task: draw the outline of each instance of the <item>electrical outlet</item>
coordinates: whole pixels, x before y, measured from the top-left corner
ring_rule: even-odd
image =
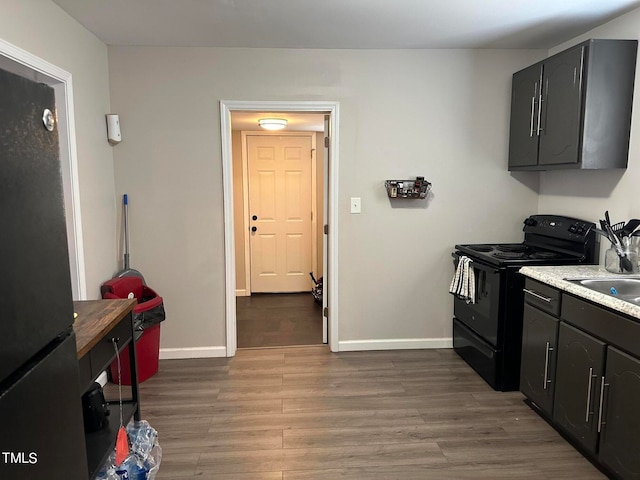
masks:
[[[360,214],[361,212],[361,198],[359,197],[351,197],[351,201],[350,203],[351,207],[350,212],[353,214]]]

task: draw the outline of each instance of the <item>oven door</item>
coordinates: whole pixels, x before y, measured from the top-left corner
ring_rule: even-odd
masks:
[[[503,344],[501,318],[500,311],[501,305],[500,292],[504,290],[504,285],[506,274],[506,269],[479,262],[472,258],[471,265],[474,269],[476,294],[475,303],[469,303],[455,296],[454,301],[454,316],[468,328],[474,332],[486,342],[499,348]],[[461,254],[457,253],[453,254],[456,266]]]
[[[458,355],[462,358],[493,388],[497,390],[503,390],[503,353],[501,349],[497,349],[493,346],[486,343],[457,319],[453,318],[453,341],[454,349]]]

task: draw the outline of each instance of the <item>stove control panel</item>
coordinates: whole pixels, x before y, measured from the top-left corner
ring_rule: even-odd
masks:
[[[572,218],[553,215],[533,215],[524,220],[524,226],[523,231],[553,237],[574,239],[581,238],[587,235],[595,225],[591,222]]]

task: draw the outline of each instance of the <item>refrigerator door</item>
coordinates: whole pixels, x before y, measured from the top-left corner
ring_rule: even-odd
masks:
[[[0,251],[2,270],[0,274],[0,337],[2,344],[0,351],[0,383],[73,323],[73,309],[59,153],[57,126],[54,121],[52,132],[46,128],[47,119],[45,108],[53,112],[49,119],[55,120],[55,99],[53,88],[10,73],[0,69]]]
[[[0,392],[0,478],[5,479],[38,480],[55,480],[86,479],[88,475],[81,402],[78,386],[78,365],[76,351],[75,334],[71,334],[53,349],[48,347],[14,375],[19,378],[7,388]],[[13,375],[9,380],[15,380]]]

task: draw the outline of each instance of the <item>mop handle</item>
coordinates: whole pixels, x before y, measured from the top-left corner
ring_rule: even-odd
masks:
[[[125,242],[124,265],[124,269],[129,269],[129,250],[128,217],[128,195],[124,194],[123,198],[124,210],[124,219],[125,223],[124,228]]]

